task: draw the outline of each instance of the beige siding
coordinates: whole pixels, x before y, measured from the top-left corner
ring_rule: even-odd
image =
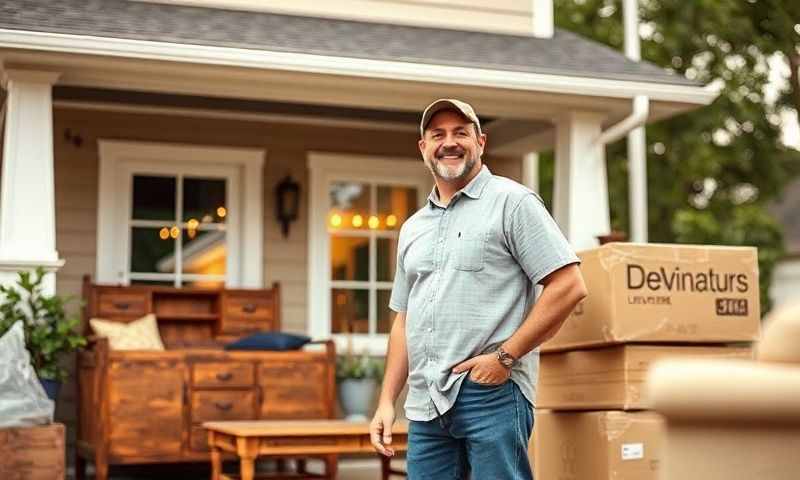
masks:
[[[268,2],[257,0],[139,0],[163,3],[174,3],[249,10],[257,10],[300,15],[316,16],[456,29],[530,35],[533,29],[532,14],[532,0],[343,0],[272,0]]]

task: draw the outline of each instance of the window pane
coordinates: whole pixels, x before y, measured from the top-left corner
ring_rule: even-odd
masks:
[[[329,191],[331,207],[328,217],[328,226],[330,230],[343,229],[369,229],[370,209],[370,188],[368,184],[353,182],[335,182],[330,185]]]
[[[226,234],[225,230],[200,230],[188,228],[182,232],[182,256],[183,262],[182,269],[183,273],[210,275],[225,275],[227,254]]]
[[[133,206],[132,219],[137,220],[165,220],[174,222],[176,215],[175,203],[176,191],[176,177],[133,175]]]
[[[222,288],[225,286],[225,282],[220,280],[211,279],[205,280],[198,280],[200,279],[190,281],[184,280],[182,284],[184,287],[203,288]]]
[[[369,281],[369,238],[365,237],[348,237],[332,235],[330,243],[331,245],[331,278],[334,280],[342,280]]]
[[[412,215],[417,209],[417,189],[410,187],[388,186],[377,186],[377,201],[379,225],[379,229],[390,230],[398,230],[404,221]]]
[[[183,222],[195,221],[199,223],[224,223],[227,217],[226,192],[226,181],[221,179],[184,178],[183,191]]]
[[[388,307],[391,295],[391,290],[377,290],[377,333],[382,334],[390,333],[391,326],[396,314]]]
[[[377,238],[377,281],[393,281],[394,279],[396,262],[397,248],[397,239]]]
[[[175,269],[175,240],[181,232],[176,227],[167,226],[160,228],[133,227],[131,234],[131,272],[159,273],[173,273]]]
[[[369,298],[367,290],[337,289],[332,289],[331,323],[332,333],[368,333]]]

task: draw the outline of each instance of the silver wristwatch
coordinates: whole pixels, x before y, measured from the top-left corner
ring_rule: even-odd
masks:
[[[502,366],[508,369],[512,368],[517,361],[517,359],[507,352],[501,347],[496,350],[498,360]]]

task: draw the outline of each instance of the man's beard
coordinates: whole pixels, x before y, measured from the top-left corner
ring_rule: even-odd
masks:
[[[440,156],[445,156],[449,154],[460,154],[464,156],[464,161],[457,165],[449,166],[440,162],[439,155],[435,154],[424,161],[434,176],[444,181],[451,182],[463,180],[468,177],[475,165],[477,160],[476,156],[469,155],[465,150],[460,152],[442,152]]]

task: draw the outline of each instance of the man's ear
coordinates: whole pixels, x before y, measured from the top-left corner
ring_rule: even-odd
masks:
[[[418,146],[421,154],[424,154],[425,148],[425,140],[426,139],[422,138],[418,141]]]

